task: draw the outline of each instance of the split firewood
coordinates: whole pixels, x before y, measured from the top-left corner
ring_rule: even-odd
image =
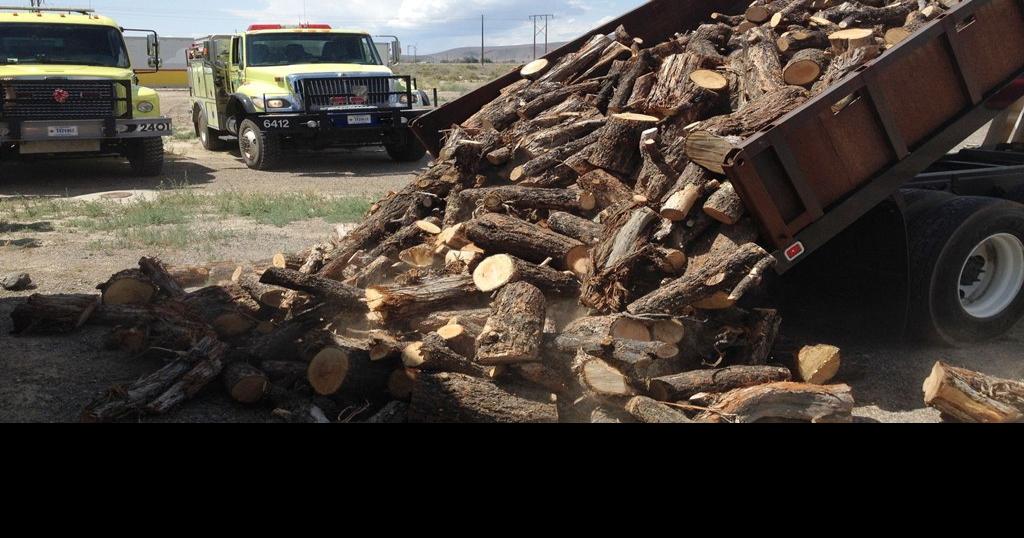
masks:
[[[835,346],[825,345],[815,345],[801,347],[793,356],[794,373],[799,380],[811,384],[823,385],[829,383],[838,373],[841,363],[841,350]]]
[[[705,204],[702,210],[717,221],[729,225],[734,225],[745,215],[746,209],[743,203],[731,182],[724,182],[716,192],[711,195]]]
[[[925,404],[960,422],[979,423],[1003,423],[1024,421],[1024,382],[997,378],[976,372],[938,362],[924,383]]]
[[[700,393],[723,393],[742,388],[791,380],[791,373],[787,368],[764,366],[734,366],[713,370],[698,370],[650,380],[649,389],[652,396],[658,400],[668,402],[676,402],[689,400],[693,396]]]
[[[558,421],[557,407],[554,403],[531,400],[511,393],[486,380],[455,373],[420,373],[416,378],[409,409],[409,421],[413,423],[553,423]]]
[[[498,292],[492,307],[492,313],[477,339],[476,362],[483,365],[493,365],[535,362],[539,360],[543,336],[543,330],[546,313],[546,303],[543,293],[536,287],[524,281],[507,284]]]
[[[644,396],[638,396],[631,399],[626,405],[626,411],[638,421],[642,423],[655,424],[690,423],[694,422],[681,411],[673,408],[663,403]]]
[[[727,394],[708,410],[696,418],[697,422],[717,422],[750,423],[769,420],[784,420],[822,423],[839,422],[851,422],[854,403],[850,387],[845,385],[824,386],[785,382],[738,389]]]

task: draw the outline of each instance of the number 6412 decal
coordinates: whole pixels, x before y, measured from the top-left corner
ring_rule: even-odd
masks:
[[[266,129],[275,128],[286,129],[290,128],[290,120],[284,119],[279,120],[263,120],[263,127]]]

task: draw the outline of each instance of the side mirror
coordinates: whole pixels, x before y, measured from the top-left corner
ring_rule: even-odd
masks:
[[[401,55],[402,47],[400,42],[397,39],[392,42],[391,48],[392,64],[399,64],[401,60]]]
[[[156,34],[152,33],[147,36],[147,47],[148,63],[149,67],[158,70],[162,65],[162,61],[160,57],[160,47],[159,40]]]

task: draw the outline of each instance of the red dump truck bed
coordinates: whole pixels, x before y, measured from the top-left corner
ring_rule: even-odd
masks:
[[[840,82],[735,147],[723,168],[761,228],[763,242],[775,248],[781,272],[826,243],[1024,95],[1024,51],[1024,8],[1018,0],[966,0]],[[577,49],[588,37],[596,33],[609,33],[622,24],[630,34],[653,44],[706,23],[714,12],[741,13],[748,3],[732,1],[654,0],[547,55],[552,61]],[[463,121],[499,95],[499,90],[519,79],[518,70],[416,120],[412,128],[434,155],[440,149],[441,131]]]

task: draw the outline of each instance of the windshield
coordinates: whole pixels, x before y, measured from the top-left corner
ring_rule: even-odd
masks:
[[[130,62],[121,33],[118,29],[106,26],[85,25],[22,23],[0,24],[0,64],[61,64],[129,68]]]
[[[353,34],[313,33],[269,33],[247,35],[247,50],[248,66],[253,67],[279,66],[301,64],[331,63],[336,64],[381,65],[376,49],[369,36]]]

